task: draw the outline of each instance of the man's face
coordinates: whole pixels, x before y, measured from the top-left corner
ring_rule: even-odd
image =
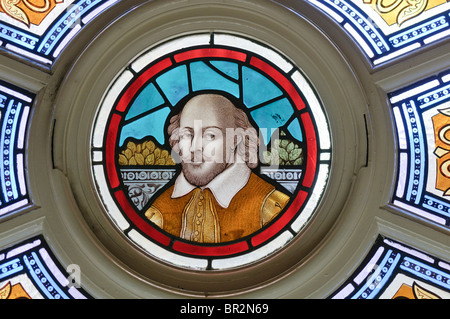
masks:
[[[188,102],[181,113],[179,135],[180,133],[180,139],[179,143],[183,172],[187,180],[192,184],[198,186],[204,186],[225,169],[231,161],[231,152],[230,151],[233,146],[233,140],[227,139],[226,129],[234,129],[233,105],[227,100],[222,97],[213,95],[202,95],[194,98]]]

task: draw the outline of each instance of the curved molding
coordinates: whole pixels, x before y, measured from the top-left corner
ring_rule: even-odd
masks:
[[[335,223],[351,193],[352,177],[366,162],[364,115],[367,104],[352,70],[330,41],[308,22],[274,4],[267,2],[262,5],[230,1],[226,4],[214,2],[190,5],[175,1],[170,3],[159,2],[143,4],[114,22],[95,39],[72,66],[59,90],[55,105],[55,130],[54,151],[55,167],[67,176],[74,199],[73,207],[66,207],[67,203],[60,202],[62,214],[75,214],[81,223],[72,225],[70,232],[73,239],[89,235],[93,243],[83,240],[85,252],[98,250],[112,262],[109,266],[112,272],[117,267],[125,267],[132,283],[137,277],[151,286],[171,290],[175,293],[199,295],[223,295],[252,291],[255,287],[286,275],[321,247],[321,243]],[[200,272],[174,268],[152,259],[138,248],[125,241],[105,215],[102,205],[97,196],[90,171],[89,150],[90,133],[96,110],[109,84],[120,70],[142,51],[163,41],[180,35],[205,31],[223,31],[245,35],[270,44],[292,59],[314,85],[326,109],[330,123],[334,148],[331,182],[315,217],[303,233],[284,249],[260,263],[246,267],[238,272],[228,271]],[[58,188],[53,188],[56,197],[65,197]],[[304,30],[300,34],[293,30]],[[342,126],[349,119],[348,125]]]
[[[28,170],[33,209],[0,225],[8,244],[20,241],[29,230],[32,235],[42,232],[63,266],[78,264],[83,274],[83,287],[95,298],[229,297],[270,298],[326,298],[332,295],[361,264],[380,234],[401,241],[408,241],[445,259],[448,235],[410,216],[406,219],[400,214],[392,214],[389,206],[396,172],[396,150],[395,133],[387,93],[418,77],[414,72],[418,70],[427,75],[448,66],[448,47],[436,48],[393,64],[374,69],[344,31],[319,11],[303,1],[263,1],[214,0],[202,1],[122,1],[84,27],[62,52],[49,71],[37,71],[34,67],[14,62],[8,66],[10,58],[1,57],[0,77],[7,77],[12,68],[12,79],[38,94],[29,131]],[[180,269],[153,259],[138,247],[127,241],[106,215],[92,178],[89,153],[93,121],[105,92],[120,71],[142,52],[169,39],[199,32],[226,32],[253,38],[279,50],[300,68],[317,91],[326,110],[332,134],[333,158],[329,184],[315,216],[305,229],[286,247],[257,264],[252,264],[238,270],[202,272]],[[17,234],[8,229],[18,229]],[[416,233],[420,239],[414,241]]]

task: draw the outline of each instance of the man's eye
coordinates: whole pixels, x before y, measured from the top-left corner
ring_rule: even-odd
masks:
[[[190,139],[192,138],[191,133],[187,132],[181,134],[181,139]]]
[[[211,133],[206,133],[205,136],[206,139],[209,140],[213,140],[215,139],[215,135]]]

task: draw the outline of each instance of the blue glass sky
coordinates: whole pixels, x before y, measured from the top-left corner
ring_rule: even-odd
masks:
[[[266,146],[270,141],[271,132],[286,125],[289,133],[300,142],[303,140],[301,127],[298,119],[292,119],[294,108],[288,99],[283,95],[283,91],[269,79],[259,72],[249,67],[243,66],[241,72],[238,63],[219,60],[199,61],[175,67],[162,74],[140,92],[130,107],[125,118],[126,122],[122,129],[119,143],[121,147],[126,140],[131,137],[139,140],[145,137],[153,136],[157,142],[163,145],[165,141],[164,127],[167,117],[174,106],[191,91],[213,90],[224,91],[242,100],[244,105],[249,109],[250,115],[261,131]]]

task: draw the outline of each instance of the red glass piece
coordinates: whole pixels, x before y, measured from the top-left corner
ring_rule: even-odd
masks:
[[[141,218],[136,212],[134,208],[130,203],[129,200],[122,190],[119,190],[114,193],[115,197],[119,203],[125,213],[132,223],[135,225],[143,232],[148,236],[156,241],[161,244],[167,246],[170,244],[171,239],[167,236],[163,234],[151,225],[146,221]]]
[[[197,49],[188,51],[181,53],[175,55],[174,58],[177,63],[192,59],[209,57],[220,58],[226,58],[243,62],[246,60],[247,56],[245,53],[233,51],[232,50],[216,48],[205,48],[201,49]]]
[[[309,113],[302,113],[301,116],[304,128],[305,128],[305,133],[307,145],[307,155],[306,168],[303,181],[303,186],[307,187],[311,187],[313,183],[316,174],[317,160],[317,145],[315,129]]]
[[[191,244],[179,241],[175,241],[173,245],[173,249],[179,252],[192,255],[201,256],[226,256],[235,254],[243,252],[249,249],[247,242],[243,241],[227,245],[210,246],[206,246]]]
[[[296,89],[288,79],[284,75],[274,68],[267,63],[256,57],[251,57],[250,64],[265,73],[273,79],[276,83],[280,84],[293,101],[297,109],[301,110],[305,107],[305,103]]]
[[[115,109],[120,112],[124,112],[136,94],[142,87],[144,85],[152,78],[157,74],[164,70],[172,65],[170,58],[166,58],[152,66],[136,79],[133,83],[126,91],[122,96]]]
[[[119,186],[120,184],[117,172],[115,158],[116,158],[115,149],[116,142],[117,138],[119,125],[122,117],[117,114],[113,114],[111,118],[110,124],[107,131],[106,135],[105,156],[106,170],[110,185],[113,189]]]
[[[282,214],[280,218],[274,223],[260,233],[254,236],[251,240],[252,245],[255,247],[260,245],[270,239],[281,231],[292,219],[298,212],[303,204],[308,195],[309,194],[303,191],[300,191],[292,203],[288,208],[286,212]]]

